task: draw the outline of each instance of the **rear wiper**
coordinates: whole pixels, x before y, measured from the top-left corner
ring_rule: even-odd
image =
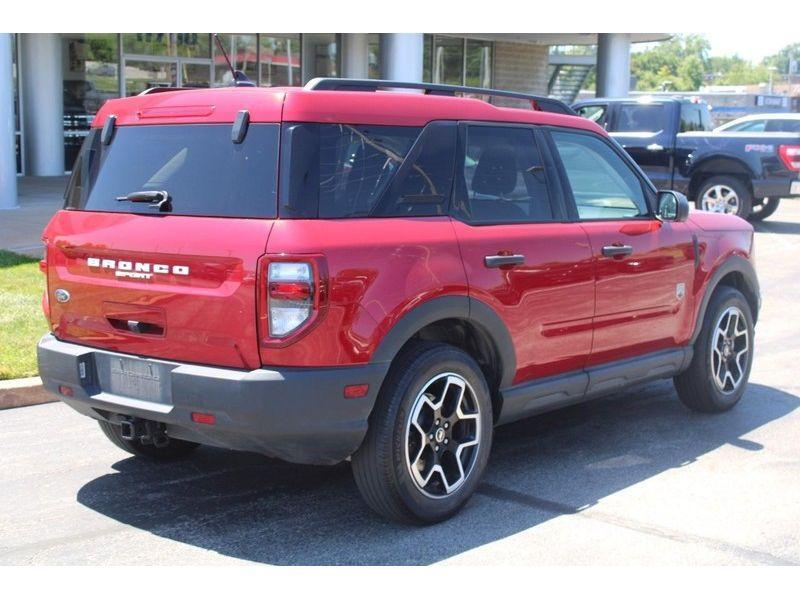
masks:
[[[136,191],[123,196],[119,196],[115,199],[120,202],[125,202],[148,203],[151,207],[156,208],[162,212],[167,212],[171,211],[171,198],[167,191]]]

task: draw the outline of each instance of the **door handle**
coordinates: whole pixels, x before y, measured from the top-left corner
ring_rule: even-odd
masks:
[[[491,255],[485,256],[484,261],[486,267],[491,268],[497,268],[507,266],[511,266],[523,264],[525,259],[524,255],[514,254],[508,255]]]
[[[602,252],[603,256],[609,257],[624,256],[632,254],[633,251],[633,247],[629,245],[610,245],[602,247]]]
[[[661,145],[656,143],[652,143],[646,147],[647,150],[653,152],[658,152],[663,150],[665,148]]]

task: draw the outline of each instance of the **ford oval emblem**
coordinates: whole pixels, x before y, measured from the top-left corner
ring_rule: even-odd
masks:
[[[70,295],[68,291],[60,288],[55,290],[54,295],[56,300],[60,303],[67,303],[70,299]]]

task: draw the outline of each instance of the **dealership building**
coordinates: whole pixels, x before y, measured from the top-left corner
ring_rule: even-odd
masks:
[[[375,78],[489,87],[549,95],[572,101],[591,70],[595,68],[599,95],[627,95],[630,83],[630,52],[632,43],[663,40],[668,34],[433,34],[413,33],[391,34],[248,33],[218,35],[233,64],[259,86],[299,86],[315,77]],[[202,87],[230,85],[231,74],[210,33],[96,33],[88,34],[0,34],[0,208],[15,208],[18,175],[49,176],[67,173],[99,107],[108,99],[134,95],[155,86]]]

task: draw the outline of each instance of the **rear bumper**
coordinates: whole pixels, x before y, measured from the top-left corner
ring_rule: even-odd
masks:
[[[164,423],[169,436],[224,448],[253,451],[293,462],[311,464],[332,464],[344,460],[358,448],[367,430],[367,420],[388,367],[384,364],[334,368],[236,370],[142,358],[161,378],[162,394],[154,401],[114,394],[105,391],[107,366],[115,358],[140,358],[59,341],[51,334],[46,334],[38,344],[39,371],[45,388],[79,412],[96,419],[107,420],[123,415]],[[348,384],[369,384],[366,397],[352,399],[343,397],[343,388]],[[216,417],[213,425],[194,423],[191,417],[192,412],[211,413]],[[62,384],[73,389],[71,398],[58,393]]]
[[[800,176],[791,179],[786,177],[778,178],[773,178],[757,180],[753,180],[753,198],[786,198],[800,196]]]

